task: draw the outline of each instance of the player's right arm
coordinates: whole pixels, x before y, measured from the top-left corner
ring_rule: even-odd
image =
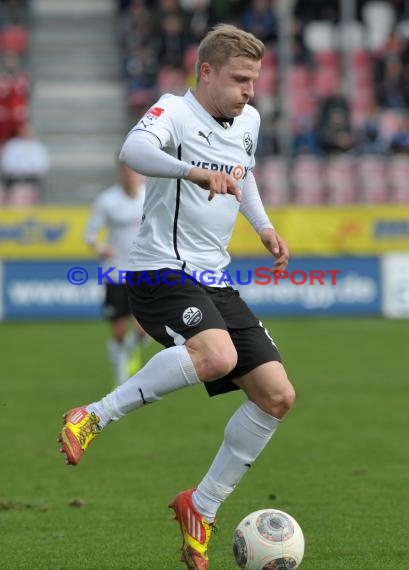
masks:
[[[101,242],[98,238],[100,230],[106,226],[108,221],[107,214],[102,197],[99,197],[95,202],[87,222],[84,238],[86,242],[97,256],[103,259],[110,257],[114,254],[113,249],[108,245]]]
[[[233,194],[239,202],[241,199],[241,193],[235,180],[233,177],[224,172],[212,171],[198,167],[192,167],[189,172],[187,179],[197,184],[202,188],[210,191],[208,198],[209,201],[213,199],[216,194]]]
[[[234,178],[224,172],[213,171],[194,166],[173,156],[163,149],[168,148],[177,149],[183,138],[183,121],[174,99],[169,98],[169,100],[160,100],[155,107],[151,108],[147,113],[130,133],[125,141],[118,158],[132,169],[148,177],[156,178],[179,178],[188,180],[209,191],[208,199],[212,200],[216,194],[232,194],[240,201],[240,191]],[[162,104],[164,108],[158,106]]]

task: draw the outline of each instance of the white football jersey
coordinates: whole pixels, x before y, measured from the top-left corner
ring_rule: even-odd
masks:
[[[129,196],[119,185],[115,185],[100,193],[95,202],[87,224],[85,239],[89,244],[96,239],[99,232],[102,228],[107,228],[106,244],[114,249],[114,255],[104,260],[101,264],[103,272],[110,267],[115,267],[115,271],[110,272],[109,276],[113,281],[118,282],[118,270],[126,266],[131,245],[140,227],[143,213],[143,206],[145,191],[143,185],[139,190],[138,194],[134,197]]]
[[[227,248],[239,210],[240,204],[233,195],[217,195],[209,202],[208,191],[185,179],[153,178],[147,177],[143,221],[137,237],[132,246],[127,269],[140,271],[164,268],[181,269],[192,275],[208,269],[218,276],[230,261]],[[235,118],[231,126],[226,128],[217,122],[199,103],[191,91],[182,96],[164,95],[146,114],[133,129],[150,132],[160,140],[162,150],[179,159],[195,166],[229,173],[236,179],[242,192],[247,172],[255,165],[254,157],[260,122],[259,111],[247,104],[241,115]]]

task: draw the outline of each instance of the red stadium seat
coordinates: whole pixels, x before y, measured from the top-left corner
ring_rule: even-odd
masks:
[[[263,65],[260,71],[259,78],[258,76],[256,90],[258,95],[263,95],[267,94],[270,95],[275,93],[277,81],[277,66],[273,63],[267,65]]]
[[[340,65],[340,57],[338,52],[334,50],[320,50],[315,52],[314,53],[314,58],[318,67],[326,67],[335,68],[339,69]]]
[[[288,182],[286,172],[285,163],[282,158],[274,157],[260,161],[259,168],[258,184],[263,202],[266,206],[271,206],[275,207],[287,204],[289,199],[288,192]]]
[[[295,91],[290,94],[289,109],[292,127],[292,128],[295,133],[298,129],[298,125],[306,118],[312,118],[315,114],[317,102],[310,92],[295,92]]]
[[[352,122],[355,127],[360,128],[362,127],[368,118],[374,105],[374,96],[372,88],[362,89],[357,91],[355,95],[352,96],[351,106]]]
[[[311,116],[314,114],[315,108],[315,101],[311,87],[311,75],[307,67],[299,65],[289,71],[287,78],[287,87],[289,94],[289,110],[294,130],[300,118],[300,117]]]
[[[388,201],[388,183],[386,166],[383,158],[376,156],[361,157],[357,162],[356,167],[357,180],[359,187],[361,201],[365,203],[377,204],[378,203],[384,203]]]
[[[340,82],[341,78],[340,70],[335,67],[329,67],[325,66],[323,67],[318,67],[313,73],[313,89],[316,96],[320,98],[324,98],[333,94],[335,90],[338,86]]]
[[[300,156],[296,161],[292,173],[292,183],[294,190],[294,199],[297,204],[304,205],[319,205],[324,203],[324,189],[322,177],[322,165],[320,160],[311,156]]]
[[[329,159],[324,170],[324,179],[327,192],[327,197],[328,203],[336,205],[343,205],[352,204],[357,201],[357,190],[353,160],[343,155]]]
[[[388,176],[391,192],[391,201],[395,203],[400,203],[409,204],[409,156],[402,156],[391,157],[388,170]]]
[[[24,207],[28,207],[33,206],[39,203],[39,192],[38,188],[35,184],[25,183],[15,183],[9,192],[8,203],[11,206]]]
[[[310,79],[310,73],[307,67],[302,65],[297,65],[289,70],[287,77],[288,86],[290,89],[301,90],[309,90],[310,86],[311,77]]]
[[[195,74],[195,67],[198,49],[198,46],[195,44],[191,44],[186,50],[184,54],[184,68],[187,74]]]
[[[169,92],[170,93],[182,95],[186,90],[186,81],[185,74],[182,69],[178,69],[170,67],[162,67],[157,76],[156,84],[160,94]]]

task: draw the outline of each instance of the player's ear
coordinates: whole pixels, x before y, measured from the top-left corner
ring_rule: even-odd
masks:
[[[210,82],[209,81],[212,68],[210,64],[206,62],[201,63],[200,72],[200,78],[206,83]]]

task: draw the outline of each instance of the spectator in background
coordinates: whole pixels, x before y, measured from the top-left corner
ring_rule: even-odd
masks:
[[[2,149],[0,161],[0,166],[3,183],[6,189],[11,192],[16,184],[26,183],[34,186],[37,190],[41,189],[45,177],[49,169],[49,154],[44,144],[34,136],[33,130],[27,123],[18,129],[17,136],[6,142]]]
[[[351,150],[355,143],[355,140],[351,125],[351,115],[349,103],[342,93],[340,83],[334,90],[333,94],[324,99],[321,104],[317,124],[317,137],[319,146],[324,154],[333,154],[341,153]]]
[[[317,139],[317,134],[314,128],[313,120],[310,115],[302,115],[299,116],[295,126],[295,130],[293,138],[293,152],[294,156],[304,155],[306,154],[316,156],[318,156],[322,153]]]
[[[126,72],[129,79],[129,89],[132,93],[138,90],[154,90],[155,88],[157,72],[159,67],[156,55],[153,49],[148,46],[140,46],[135,48],[130,54],[126,62]]]
[[[391,144],[390,146],[393,153],[398,154],[402,154],[409,155],[409,114],[408,112],[402,115],[401,125],[398,132],[392,137]]]
[[[303,22],[299,19],[294,17],[292,20],[291,25],[292,40],[291,45],[291,58],[294,65],[306,65],[313,68],[314,62],[314,58],[312,52],[308,48],[306,44],[304,39],[303,28]]]
[[[250,7],[245,10],[242,15],[241,20],[242,27],[248,32],[252,33],[264,43],[269,43],[275,41],[277,36],[277,20],[274,13],[271,0],[251,0]]]
[[[158,24],[157,37],[157,58],[160,66],[166,66],[174,68],[179,68],[184,60],[184,56],[187,46],[185,23],[183,15],[177,12],[165,13],[162,19]]]
[[[12,138],[17,136],[18,129],[27,122],[27,112],[30,90],[30,80],[26,72],[22,70],[20,58],[16,53],[3,53],[2,69],[0,72],[0,145]]]
[[[122,19],[120,23],[120,30],[123,46],[126,52],[133,52],[134,48],[146,47],[151,43],[154,35],[154,18],[152,12],[146,6],[144,0],[132,0],[130,4],[125,18]]]
[[[173,14],[177,14],[183,18],[186,18],[186,13],[182,8],[178,0],[158,0],[155,12],[154,13],[157,25],[157,28],[159,28],[162,21],[167,15]]]
[[[339,9],[338,2],[328,2],[328,0],[297,0],[295,8],[295,16],[304,21],[321,20],[326,20],[336,22],[339,18]]]
[[[188,40],[189,44],[198,44],[204,36],[210,27],[210,19],[209,0],[180,0],[180,4],[183,9],[188,15],[188,22],[187,26]]]
[[[409,106],[409,91],[404,79],[403,66],[399,56],[395,54],[387,56],[385,60],[379,63],[375,81],[375,86],[376,96],[378,104],[384,108],[393,109],[402,109]]]
[[[389,152],[389,143],[383,135],[380,128],[379,108],[375,107],[368,116],[361,130],[357,136],[357,143],[354,149],[355,153],[360,156],[369,155],[386,156]]]
[[[212,26],[218,23],[223,22],[238,23],[240,18],[239,17],[244,8],[248,6],[248,0],[210,0],[209,7],[210,24]]]
[[[85,240],[103,263],[103,272],[110,267],[116,268],[108,275],[115,284],[104,282],[106,291],[104,309],[105,316],[111,322],[111,337],[107,346],[108,355],[114,372],[115,383],[119,385],[129,377],[130,373],[135,373],[140,366],[142,360],[140,346],[147,335],[132,316],[129,308],[126,285],[120,282],[118,272],[127,261],[130,248],[142,221],[144,196],[145,190],[142,176],[123,164],[119,164],[119,183],[103,191],[95,201],[92,212],[87,224],[85,235]],[[106,240],[102,243],[99,234],[102,229],[106,229],[108,233]],[[133,372],[128,369],[130,357],[134,353]],[[129,322],[133,322],[133,329],[128,333]]]

